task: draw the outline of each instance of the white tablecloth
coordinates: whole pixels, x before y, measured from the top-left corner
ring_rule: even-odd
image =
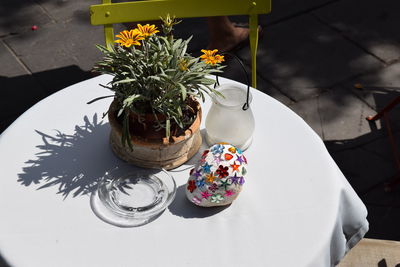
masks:
[[[0,162],[1,166],[0,191],[0,255],[12,266],[97,266],[281,266],[313,266],[317,267],[332,266],[342,258],[347,250],[357,243],[368,230],[367,210],[330,156],[318,135],[298,116],[279,102],[254,89],[252,107],[255,118],[256,126],[253,143],[245,153],[249,163],[248,172],[243,190],[237,200],[228,208],[210,209],[196,207],[186,200],[184,191],[190,167],[195,163],[194,159],[170,173],[175,177],[178,188],[176,198],[169,208],[153,222],[137,228],[121,228],[105,223],[93,213],[90,203],[90,194],[96,187],[96,180],[108,170],[122,163],[112,153],[108,144],[109,126],[106,118],[102,120],[102,113],[106,111],[112,99],[106,99],[87,106],[86,101],[111,93],[97,84],[106,84],[111,77],[104,75],[71,86],[54,94],[38,103],[16,120],[0,137]],[[203,106],[203,114],[207,113],[210,104],[208,100]],[[233,82],[223,79],[223,83]]]

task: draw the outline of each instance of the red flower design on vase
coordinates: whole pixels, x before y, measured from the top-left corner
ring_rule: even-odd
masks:
[[[188,183],[187,189],[192,193],[197,187],[196,188],[195,182],[194,180],[190,180]]]
[[[224,165],[219,165],[218,169],[216,170],[216,174],[220,177],[218,178],[223,178],[227,176],[228,176],[228,169],[230,168],[226,167],[222,166]]]

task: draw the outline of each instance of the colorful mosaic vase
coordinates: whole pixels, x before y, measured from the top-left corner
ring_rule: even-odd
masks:
[[[202,156],[195,168],[190,171],[190,177],[186,186],[186,194],[188,199],[195,204],[199,206],[207,207],[228,205],[234,201],[240,192],[245,181],[244,177],[247,171],[247,160],[240,149],[226,143],[218,143],[203,152]]]

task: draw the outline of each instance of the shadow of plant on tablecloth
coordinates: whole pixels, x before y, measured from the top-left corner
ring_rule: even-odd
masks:
[[[84,125],[76,125],[73,134],[67,134],[60,131],[56,130],[54,135],[47,134],[37,130],[35,131],[41,136],[43,143],[36,146],[40,151],[36,154],[37,158],[26,161],[27,167],[23,167],[23,172],[18,174],[20,185],[31,186],[38,185],[37,190],[53,187],[58,187],[57,193],[66,198],[71,195],[75,197],[89,194],[96,189],[99,178],[103,176],[106,171],[116,167],[122,162],[114,156],[109,148],[108,137],[110,129],[109,124],[102,121],[98,121],[97,114],[94,114],[91,122],[87,116],[83,117]]]

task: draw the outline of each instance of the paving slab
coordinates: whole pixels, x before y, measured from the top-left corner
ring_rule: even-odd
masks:
[[[251,69],[248,65],[244,65],[245,72],[238,61],[231,57],[227,56],[224,63],[226,67],[223,69],[223,73],[221,73],[221,76],[227,78],[246,84],[249,82],[251,86]],[[292,101],[278,90],[269,82],[257,75],[257,90],[258,90],[276,99],[282,103],[288,105],[292,103]],[[246,47],[242,49],[250,50]],[[247,74],[248,79],[249,80],[245,79]]]
[[[393,161],[385,159],[375,153],[367,151],[361,147],[355,147],[352,149],[348,149],[344,150],[340,148],[344,145],[342,141],[325,141],[326,146],[331,155],[349,182],[358,194],[362,194],[378,184],[381,184],[391,179],[396,173],[396,169],[393,163]],[[348,142],[357,142],[357,140],[348,140]]]
[[[373,109],[378,110],[382,109],[385,106],[400,92],[400,63],[396,63],[386,67],[384,67],[370,74],[361,76],[343,84],[346,89],[351,90],[361,98],[373,108]],[[362,88],[356,89],[354,84],[360,84]]]
[[[0,42],[0,76],[7,77],[11,77],[21,75],[28,74],[28,72],[21,64],[5,45],[1,40]]]
[[[361,73],[374,70],[382,66],[382,63],[377,59],[343,38],[342,36],[321,23],[311,15],[303,15],[284,22],[274,25],[265,29],[264,35],[259,44],[258,58],[260,59],[258,66],[261,76],[271,81],[289,96],[297,101],[317,95],[321,92],[321,89],[328,88],[339,82]],[[243,56],[249,62],[249,56],[245,54]]]
[[[267,81],[262,77],[258,76],[257,81],[257,89],[270,96],[287,106],[293,104],[295,103],[280,91],[274,87],[271,83]]]
[[[288,106],[299,115],[318,133],[323,140],[343,140],[352,139],[371,132],[370,124],[364,119],[367,115],[374,112],[371,108],[355,96],[350,92],[343,88],[334,88],[336,89],[326,91],[318,96],[291,104]]]
[[[3,36],[15,33],[30,31],[32,25],[36,25],[40,27],[46,24],[51,23],[51,19],[46,13],[41,6],[32,0],[1,0],[0,17],[0,36]]]
[[[400,25],[400,16],[398,15],[400,8],[400,1],[396,0],[382,0],[378,2],[374,1],[356,0],[351,1],[338,1],[333,4],[317,10],[315,12],[319,18],[338,30],[372,53],[386,62],[392,62],[400,58],[400,36],[398,32],[398,27],[393,25]]]
[[[391,102],[398,97],[400,97],[400,62],[381,69],[371,74],[361,76],[342,85],[348,90],[351,91],[371,107],[374,111],[366,115],[374,115],[381,110]],[[388,113],[393,130],[397,130],[400,129],[400,120],[397,119],[400,117],[400,105],[398,105]],[[355,88],[354,84],[359,84],[363,88]],[[380,119],[376,123],[383,123]]]
[[[73,65],[77,65],[84,70],[90,70],[95,62],[99,60],[102,56],[101,52],[95,47],[95,44],[104,44],[103,34],[103,30],[101,26],[93,26],[87,23],[83,23],[77,20],[72,20],[68,22],[46,25],[35,31],[32,31],[8,38],[4,40],[15,52],[19,57],[28,67],[32,73]]]
[[[89,7],[92,5],[102,3],[98,0],[36,0],[37,3],[45,10],[49,17],[53,18],[57,22],[63,22],[71,19],[77,19],[81,20],[85,22],[89,22],[90,18]]]
[[[328,0],[306,0],[302,1],[292,0],[281,0],[279,1],[272,1],[272,10],[270,14],[260,16],[259,20],[261,25],[267,25],[275,23],[280,21],[309,11],[319,7],[324,6],[331,3],[336,1]]]
[[[369,114],[373,114],[375,112],[366,104],[349,91],[343,88],[338,87],[324,93],[319,96],[319,112],[321,119],[324,136],[324,140],[341,140],[352,139],[371,132],[370,123],[365,119]]]
[[[322,139],[324,138],[323,133],[320,115],[318,109],[319,111],[319,102],[317,97],[312,98],[308,99],[295,103],[294,103],[288,106],[291,109],[301,117],[321,138]]]

